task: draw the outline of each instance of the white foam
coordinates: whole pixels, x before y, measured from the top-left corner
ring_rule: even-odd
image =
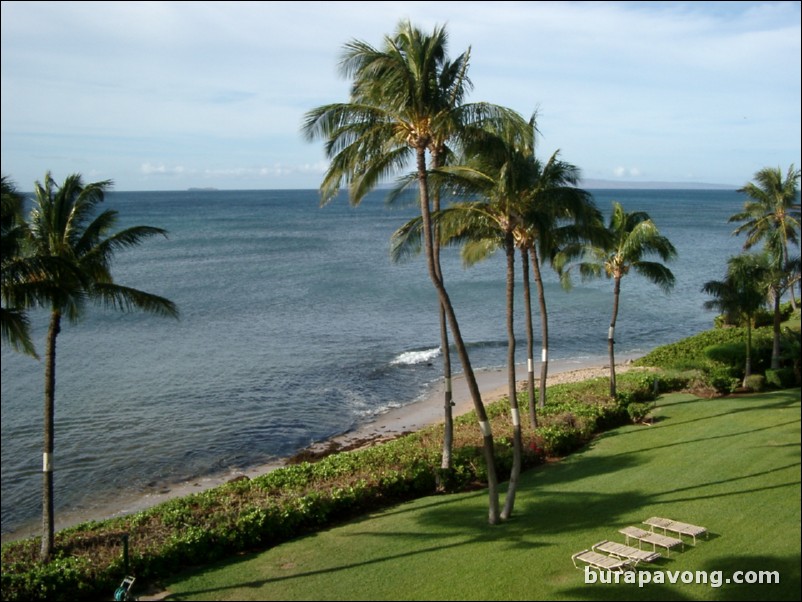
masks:
[[[440,355],[440,347],[431,349],[403,352],[391,361],[391,365],[414,365],[428,362]]]

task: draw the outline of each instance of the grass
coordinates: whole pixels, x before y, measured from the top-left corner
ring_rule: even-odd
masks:
[[[500,525],[488,526],[486,491],[423,498],[264,551],[182,574],[163,584],[173,600],[390,600],[402,599],[552,600],[800,600],[800,390],[796,389],[756,395],[705,400],[681,393],[659,399],[653,426],[628,426],[603,434],[585,449],[563,460],[523,474],[513,519]],[[711,535],[648,568],[656,579],[656,571],[721,571],[726,580],[736,571],[779,571],[780,584],[724,584],[720,589],[702,584],[651,584],[643,588],[628,584],[584,584],[584,573],[574,568],[570,555],[604,539],[624,541],[617,529],[636,524],[650,516],[664,516],[707,527]]]

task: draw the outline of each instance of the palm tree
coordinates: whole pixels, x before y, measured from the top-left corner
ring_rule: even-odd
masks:
[[[517,206],[526,173],[518,168],[526,163],[522,160],[533,142],[534,123],[530,122],[529,140],[521,139],[514,130],[488,134],[472,142],[467,149],[469,155],[463,165],[442,168],[436,172],[452,181],[452,188],[461,188],[482,195],[485,200],[455,205],[440,213],[435,223],[442,229],[444,240],[467,237],[468,241],[463,249],[463,257],[471,263],[499,246],[504,246],[506,259],[506,318],[508,345],[508,389],[513,431],[513,461],[504,508],[501,513],[502,520],[509,518],[513,511],[522,462],[522,434],[517,394],[515,367],[514,296],[515,247],[514,230],[520,219]]]
[[[658,229],[647,213],[643,212],[627,213],[618,202],[613,202],[613,210],[608,223],[609,244],[603,246],[589,245],[583,259],[579,264],[580,275],[584,278],[598,276],[603,272],[607,278],[612,278],[614,282],[614,298],[612,316],[608,332],[608,345],[610,368],[610,395],[613,399],[616,395],[615,359],[614,352],[614,336],[619,307],[621,281],[623,277],[633,270],[657,285],[666,293],[672,289],[676,279],[669,268],[658,262],[645,260],[652,255],[656,255],[663,261],[668,261],[676,256],[676,250],[669,240],[660,234]],[[570,284],[570,267],[562,272],[564,285]]]
[[[86,301],[90,301],[120,311],[140,310],[160,315],[178,317],[176,305],[165,298],[114,283],[110,269],[115,251],[136,246],[146,238],[156,235],[167,235],[163,229],[146,226],[136,226],[111,234],[117,220],[117,211],[106,210],[93,218],[94,213],[112,183],[108,181],[84,184],[79,174],[68,176],[60,187],[48,172],[43,183],[36,182],[33,207],[29,216],[27,244],[35,258],[55,260],[70,269],[54,270],[44,275],[49,280],[47,300],[51,311],[45,349],[45,399],[43,470],[43,531],[41,555],[44,562],[51,557],[54,536],[53,481],[54,406],[56,378],[56,343],[63,317],[75,323],[84,313]]]
[[[779,368],[780,356],[780,331],[781,317],[780,298],[785,289],[790,291],[792,308],[796,309],[796,300],[793,286],[798,278],[798,270],[794,271],[794,265],[798,266],[800,256],[790,257],[789,243],[799,245],[800,211],[797,182],[800,178],[800,172],[791,165],[784,181],[779,168],[764,168],[755,174],[756,183],[749,183],[738,191],[747,194],[750,200],[745,202],[743,211],[730,217],[729,222],[744,222],[732,233],[737,235],[743,232],[748,233],[743,250],[748,250],[761,241],[771,257],[772,265],[771,274],[774,317],[774,340],[771,363],[772,370]]]
[[[766,253],[760,255],[744,254],[732,257],[728,261],[727,275],[723,281],[707,281],[701,291],[714,297],[703,304],[706,309],[716,309],[726,314],[732,315],[746,323],[747,335],[744,377],[742,385],[746,386],[747,380],[751,375],[751,328],[754,315],[766,302],[766,282],[770,276],[771,262]]]
[[[548,261],[556,269],[555,259],[568,248],[586,242],[597,244],[606,244],[607,234],[602,222],[602,217],[590,194],[578,187],[582,172],[576,166],[558,159],[559,151],[555,151],[545,165],[533,157],[531,163],[533,182],[527,196],[522,226],[516,237],[523,259],[528,251],[537,290],[541,322],[541,365],[538,406],[545,407],[548,369],[549,338],[548,315],[541,269],[542,260]],[[527,325],[530,410],[530,418],[533,428],[537,425],[536,413],[534,405],[534,360],[528,273],[524,277]],[[523,270],[528,270],[528,261],[523,260]]]
[[[31,254],[27,244],[29,230],[23,216],[24,210],[24,196],[18,192],[15,185],[3,175],[2,182],[2,296],[3,306],[0,310],[0,324],[3,340],[11,345],[14,350],[38,359],[30,334],[30,322],[27,310],[34,307],[41,307],[53,290],[52,282],[57,279],[54,275],[71,273],[71,266],[57,257],[38,257]]]
[[[513,465],[502,519],[508,518],[512,512],[521,464],[522,441],[515,372],[514,299],[514,276],[516,247],[523,251],[529,361],[531,423],[535,426],[533,383],[531,304],[529,300],[527,250],[531,247],[536,259],[536,245],[544,241],[567,240],[568,231],[576,236],[577,228],[590,213],[600,222],[601,217],[587,194],[566,184],[569,180],[575,184],[579,176],[576,168],[557,160],[556,152],[545,167],[534,157],[535,114],[529,121],[529,137],[521,138],[516,131],[489,132],[466,147],[466,156],[456,165],[433,170],[431,179],[437,182],[444,180],[452,192],[465,196],[480,196],[484,200],[455,204],[435,215],[434,224],[441,228],[445,243],[464,242],[462,257],[468,265],[485,258],[500,248],[504,248],[506,257],[508,364],[508,383],[513,425]],[[420,248],[420,220],[413,220],[394,234],[394,258]],[[540,295],[545,323],[545,298],[540,286]],[[574,219],[570,225],[561,220]]]
[[[429,36],[407,22],[402,22],[393,37],[386,37],[383,49],[376,49],[364,42],[352,41],[346,45],[341,67],[343,74],[353,78],[351,102],[322,106],[307,113],[303,129],[309,139],[326,139],[326,153],[332,160],[321,186],[322,203],[326,203],[336,196],[341,182],[348,184],[350,200],[355,205],[384,178],[401,170],[413,159],[417,180],[427,269],[448,322],[463,368],[483,437],[483,448],[488,471],[489,520],[492,524],[498,521],[497,482],[494,465],[493,439],[486,413],[451,301],[446,290],[435,256],[428,179],[427,153],[437,162],[448,144],[475,129],[498,120],[521,118],[510,110],[487,104],[463,104],[462,100],[470,85],[466,75],[468,55],[463,53],[454,63],[446,59],[447,36],[444,28],[436,27]]]
[[[781,331],[782,315],[780,303],[781,298],[785,291],[792,289],[793,285],[800,280],[800,274],[802,262],[798,256],[778,265],[772,260],[766,274],[768,296],[773,308],[773,342],[770,369],[775,370],[780,367],[781,351]]]
[[[26,310],[24,283],[29,264],[22,259],[22,246],[25,233],[23,215],[24,196],[17,191],[16,186],[6,176],[2,176],[2,207],[0,214],[2,241],[2,298],[3,306],[0,310],[0,329],[3,341],[9,343],[15,350],[34,357],[38,357],[30,337],[29,322]]]
[[[556,256],[567,249],[586,241],[598,245],[607,243],[608,235],[591,195],[577,186],[581,178],[581,172],[576,166],[559,159],[559,150],[554,152],[545,164],[534,155],[534,136],[527,146],[518,141],[508,142],[509,157],[495,168],[497,176],[480,174],[484,181],[473,172],[472,183],[464,168],[458,167],[449,171],[449,175],[461,174],[464,187],[467,180],[476,191],[489,184],[494,191],[485,190],[487,195],[507,195],[507,201],[496,208],[503,214],[496,217],[496,224],[510,226],[515,246],[521,251],[527,338],[527,358],[530,423],[533,428],[537,426],[534,389],[534,376],[533,335],[529,270],[530,258],[537,290],[541,321],[542,350],[539,395],[539,407],[545,407],[549,348],[548,315],[541,269],[542,258],[552,264]],[[473,238],[480,237],[466,246],[463,256],[469,263],[483,259],[503,245],[504,237],[492,234],[484,240],[480,224],[474,224]],[[487,155],[492,144],[480,140],[481,148],[476,151],[479,157]],[[535,113],[529,121],[533,136],[537,134]]]
[[[780,168],[763,168],[754,175],[756,183],[750,182],[737,191],[747,195],[749,199],[745,202],[743,211],[730,216],[729,222],[745,222],[734,230],[733,234],[738,235],[745,232],[747,236],[743,248],[749,250],[761,241],[772,255],[773,261],[778,268],[782,268],[792,259],[789,254],[789,244],[799,245],[800,215],[800,203],[797,184],[800,179],[802,172],[792,164],[788,169],[784,180]],[[792,285],[790,289],[792,306],[796,309],[796,300]]]

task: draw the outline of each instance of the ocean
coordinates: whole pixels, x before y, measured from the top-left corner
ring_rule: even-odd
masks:
[[[387,207],[379,190],[355,208],[343,197],[322,208],[315,190],[237,191],[198,191],[170,192],[114,192],[103,205],[120,211],[120,227],[147,225],[168,229],[170,238],[149,239],[138,248],[119,253],[113,271],[116,282],[167,297],[179,305],[180,320],[137,314],[120,314],[89,306],[85,319],[74,325],[65,322],[57,342],[55,467],[55,513],[90,512],[123,496],[142,494],[207,475],[231,473],[288,456],[305,447],[360,426],[391,408],[417,402],[442,377],[436,297],[421,257],[396,265],[389,257],[390,234],[418,213],[416,207]],[[678,281],[669,296],[633,272],[623,279],[615,353],[636,355],[711,327],[714,316],[703,309],[702,283],[723,277],[727,259],[740,251],[743,240],[733,236],[728,217],[741,209],[744,198],[733,190],[593,190],[595,203],[608,216],[614,199],[628,211],[646,211],[678,250],[678,258],[669,264]],[[44,364],[2,346],[2,534],[11,534],[40,520]],[[444,276],[475,368],[502,367],[506,360],[504,257],[501,253],[471,268],[463,268],[457,249],[444,251]],[[550,360],[606,360],[606,336],[612,309],[612,281],[576,281],[570,293],[561,289],[553,271],[543,268],[550,319]],[[527,361],[520,285],[516,301],[519,362]],[[48,314],[32,314],[36,347],[42,354]],[[536,349],[540,349],[539,315],[535,314]]]

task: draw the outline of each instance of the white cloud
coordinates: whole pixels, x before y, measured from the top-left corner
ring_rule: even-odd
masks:
[[[800,129],[800,10],[798,2],[715,3],[525,2],[462,2],[456,11],[453,3],[409,2],[69,2],[3,2],[2,7],[2,170],[23,183],[45,172],[89,164],[128,189],[141,185],[143,175],[201,176],[210,179],[260,178],[255,186],[285,186],[300,180],[316,188],[324,167],[322,143],[308,143],[299,134],[304,113],[317,105],[347,100],[348,84],[336,71],[343,43],[356,38],[378,46],[403,17],[428,30],[435,24],[447,25],[452,57],[472,46],[470,75],[475,87],[468,100],[500,103],[528,115],[539,106],[542,153],[562,149],[562,156],[582,168],[587,177],[609,177],[611,157],[622,166],[621,177],[663,179],[696,172],[702,180],[741,184],[763,165],[801,163],[799,137],[787,135]],[[47,166],[40,162],[44,156],[65,158]]]
[[[612,171],[612,175],[616,178],[638,178],[641,174],[641,170],[636,167],[629,167],[617,166]]]
[[[156,165],[151,163],[143,163],[140,168],[141,173],[145,175],[183,175],[189,172],[182,166],[168,166],[161,164]]]

